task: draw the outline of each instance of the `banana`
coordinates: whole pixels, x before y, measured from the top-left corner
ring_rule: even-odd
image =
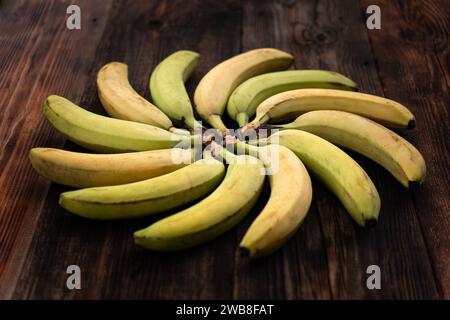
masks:
[[[182,122],[188,127],[193,129],[197,127],[201,126],[194,117],[192,105],[184,84],[191,75],[197,66],[200,55],[194,51],[181,50],[172,54],[161,62],[154,70],[151,75],[150,82],[150,91],[153,102],[173,121]]]
[[[144,229],[134,232],[135,243],[146,248],[161,251],[169,251],[185,249],[205,242],[221,235],[239,223],[251,209],[259,196],[264,180],[264,166],[260,160],[246,155],[234,156],[230,163],[224,180],[214,192],[200,202],[189,208],[161,220]]]
[[[331,143],[319,137],[307,132],[299,130],[284,130],[271,135],[269,138],[261,139],[261,144],[266,142],[280,144],[290,149],[296,154],[309,170],[313,172],[338,198],[357,224],[363,227],[374,225],[378,219],[380,207],[380,200],[379,195],[372,181],[363,169],[353,159],[340,149]]]
[[[269,145],[269,146],[258,148],[257,153],[258,155],[270,172],[269,176],[271,191],[269,199],[263,210],[262,210],[246,232],[240,244],[241,248],[252,258],[266,255],[280,248],[295,232],[301,224],[309,209],[312,199],[312,189],[311,180],[305,167],[298,157],[291,151],[285,147],[277,145]]]
[[[74,152],[59,149],[47,148],[34,148],[30,150],[29,157],[34,169],[42,176],[54,182],[75,187],[90,187],[116,185],[134,182],[148,179],[162,175],[179,169],[189,164],[193,158],[193,151],[175,148],[171,149],[115,154],[90,154]]]
[[[262,48],[253,50],[240,54],[222,62],[209,71],[201,80],[195,91],[194,98],[196,109],[201,117],[215,128],[223,131],[227,130],[221,118],[230,95],[237,86],[246,80],[254,76],[264,73],[286,69],[292,64],[293,58],[290,54],[276,49],[268,48]]]
[[[74,104],[70,101],[60,96],[52,95],[47,98],[44,105],[44,115],[55,128],[69,139],[81,146],[94,151],[102,153],[141,151],[163,149],[168,149],[177,146],[189,146],[195,137],[177,135],[163,129],[150,125],[105,117],[88,111]]]
[[[61,194],[59,202],[62,207],[73,213],[86,218],[108,220],[122,219],[140,217],[169,210],[192,201],[206,195],[216,188],[222,179],[225,172],[225,166],[219,160],[203,159],[170,173],[157,177],[137,182],[114,186],[89,188],[66,192]]]
[[[138,94],[132,87],[128,79],[128,65],[118,62],[111,62],[102,67],[97,74],[97,85],[99,98],[103,106],[109,115],[115,118],[125,120],[137,122],[152,125],[179,134],[188,134],[185,130],[178,129],[174,127],[171,121],[162,111]]]
[[[294,119],[298,116],[306,112],[325,109],[343,111],[354,113],[363,116],[390,127],[411,128],[415,127],[415,119],[413,114],[404,106],[392,100],[367,94],[347,91],[326,89],[298,89],[277,94],[267,99],[258,106],[255,119],[251,122],[250,127],[256,127],[271,120],[276,121],[290,119]]]
[[[346,112],[325,110],[326,111],[315,111],[309,112],[299,117],[293,122],[289,124],[279,126],[283,129],[300,129],[312,133],[325,139],[333,143],[355,151],[369,158],[378,163],[385,168],[400,182],[407,188],[412,182],[422,183],[425,178],[426,172],[425,161],[420,153],[416,148],[403,138],[390,130],[370,120],[360,116]]]
[[[307,88],[325,88],[347,90],[356,90],[356,83],[343,75],[336,72],[321,70],[289,70],[264,74],[251,78],[244,82],[235,89],[228,100],[227,109],[229,116],[238,122],[239,126],[242,127],[248,123],[249,117],[253,116],[259,104],[269,97],[282,92],[296,89]]]

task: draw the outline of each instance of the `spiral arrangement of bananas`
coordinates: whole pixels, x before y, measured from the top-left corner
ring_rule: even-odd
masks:
[[[29,155],[32,165],[39,174],[54,182],[82,189],[61,193],[59,204],[73,214],[92,219],[126,219],[161,213],[185,205],[185,209],[165,217],[149,226],[134,233],[135,244],[154,250],[180,250],[206,242],[231,229],[243,219],[258,199],[266,176],[270,181],[271,192],[267,203],[246,232],[239,246],[251,257],[264,256],[280,248],[297,230],[308,212],[312,199],[310,172],[320,179],[336,196],[357,224],[363,227],[372,226],[377,222],[380,209],[380,198],[376,188],[364,169],[338,146],[358,152],[383,166],[405,187],[424,181],[426,169],[424,159],[415,147],[385,126],[412,129],[415,124],[414,116],[406,107],[392,100],[357,92],[355,82],[339,73],[321,70],[288,70],[294,58],[288,53],[272,48],[263,48],[242,53],[217,65],[202,78],[194,93],[195,110],[201,118],[225,136],[224,143],[204,138],[205,127],[195,118],[194,109],[184,84],[198,64],[199,54],[191,51],[178,51],[163,60],[151,74],[149,85],[153,104],[137,93],[129,83],[127,65],[117,62],[107,63],[97,74],[98,96],[109,117],[94,114],[59,96],[51,95],[45,101],[43,113],[52,126],[70,140],[96,153],[80,153],[50,148],[33,148]],[[270,127],[268,135],[251,140],[236,138],[221,120],[226,108],[230,119],[238,121],[240,134],[257,133]]]

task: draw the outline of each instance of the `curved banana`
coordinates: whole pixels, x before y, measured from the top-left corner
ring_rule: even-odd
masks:
[[[251,126],[256,127],[271,120],[276,121],[294,119],[298,116],[304,113],[317,110],[333,110],[344,111],[353,113],[370,118],[375,121],[391,127],[412,128],[415,126],[415,119],[413,114],[404,106],[392,100],[363,93],[338,90],[324,89],[298,89],[277,94],[267,99],[258,106],[255,119],[251,122]]]
[[[115,119],[103,116],[90,112],[74,104],[70,101],[60,96],[52,95],[47,98],[44,105],[44,115],[55,128],[69,139],[79,145],[93,151],[104,153],[139,151],[166,149],[178,146],[189,147],[194,138],[175,134],[160,128],[150,125],[123,120]]]
[[[373,183],[369,177],[359,164],[339,148],[327,141],[319,137],[307,132],[299,130],[286,130],[275,133],[266,139],[271,143],[280,144],[292,150],[300,159],[305,165],[311,171],[335,194],[352,217],[361,226],[372,226],[377,222],[380,208],[380,200],[379,195]]]
[[[135,243],[149,249],[164,251],[180,250],[200,244],[217,237],[235,226],[250,210],[258,198],[264,182],[264,167],[261,161],[250,156],[243,155],[233,157],[223,181],[215,191],[200,202],[187,209],[163,219],[145,228],[134,233]]]
[[[392,131],[370,120],[360,116],[346,112],[325,110],[327,111],[313,111],[305,114],[299,117],[293,122],[289,124],[279,126],[283,129],[300,129],[312,133],[325,139],[335,144],[348,148],[364,155],[383,166],[400,182],[407,188],[411,182],[416,182],[420,183],[425,179],[426,171],[425,161],[419,151],[411,144],[403,138]]]
[[[257,106],[266,99],[281,92],[297,89],[306,88],[324,88],[346,90],[356,90],[356,83],[343,75],[336,72],[321,70],[289,70],[264,74],[251,78],[244,82],[235,89],[228,100],[227,109],[229,116],[238,122],[239,126],[242,127],[248,123],[248,119],[255,114]]]
[[[132,183],[114,186],[89,188],[66,192],[61,194],[59,202],[62,207],[73,213],[86,218],[107,220],[122,219],[140,217],[169,210],[197,199],[211,192],[221,181],[225,172],[225,167],[220,161],[208,159],[199,161],[170,173],[150,179]]]
[[[154,70],[151,75],[150,82],[150,92],[153,102],[169,117],[174,121],[183,122],[188,127],[193,129],[196,127],[201,126],[194,117],[193,108],[184,84],[191,75],[197,66],[200,55],[194,51],[182,50],[174,53],[163,60]]]
[[[59,149],[47,148],[34,148],[30,150],[29,158],[35,170],[42,176],[54,182],[75,187],[87,187],[106,186],[122,184],[134,182],[152,178],[177,170],[191,163],[193,158],[193,151],[175,148],[171,149],[114,154],[92,154],[73,152]]]
[[[293,58],[290,54],[273,48],[262,48],[249,51],[235,56],[219,64],[212,69],[202,78],[195,91],[194,98],[196,109],[201,117],[215,128],[224,131],[228,128],[223,124],[221,117],[223,113],[229,97],[233,90],[240,84],[251,77],[264,73],[286,69],[292,64]]]
[[[182,130],[173,127],[171,120],[159,109],[137,93],[132,87],[128,79],[128,65],[118,62],[111,62],[102,67],[97,74],[97,78],[98,96],[103,106],[109,115],[115,118],[125,120],[148,124],[180,134],[183,134]]]
[[[266,167],[271,171],[269,176],[271,191],[269,199],[263,210],[258,215],[245,234],[240,245],[252,258],[266,255],[280,248],[295,232],[301,224],[309,209],[312,198],[312,189],[311,180],[305,167],[298,157],[291,151],[285,147],[277,145],[271,145],[257,149],[258,155],[263,161]]]

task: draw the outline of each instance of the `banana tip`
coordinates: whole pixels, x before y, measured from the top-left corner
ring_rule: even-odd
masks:
[[[413,129],[415,127],[416,123],[414,119],[412,120],[411,120],[408,122],[407,129]]]
[[[63,201],[63,197],[61,194],[58,200],[58,204],[62,207],[65,208],[64,205]]]
[[[414,190],[418,189],[421,185],[422,182],[420,181],[409,181],[408,183],[408,187],[410,190]]]
[[[244,247],[239,247],[239,257],[242,258],[246,259],[250,257],[250,250]]]
[[[365,223],[364,227],[367,229],[373,228],[377,223],[377,219],[371,218],[373,219],[366,220]]]

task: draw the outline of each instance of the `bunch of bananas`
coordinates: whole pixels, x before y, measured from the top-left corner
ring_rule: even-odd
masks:
[[[294,58],[288,53],[272,48],[262,48],[240,54],[218,64],[203,77],[195,90],[194,99],[196,113],[225,137],[224,142],[205,137],[207,130],[197,118],[184,84],[198,64],[199,55],[191,51],[178,51],[163,60],[152,72],[149,83],[153,104],[138,94],[129,83],[127,65],[117,62],[107,63],[97,74],[98,97],[110,117],[94,114],[59,96],[49,96],[44,103],[44,115],[54,128],[78,145],[95,152],[90,154],[49,148],[33,148],[30,152],[31,163],[39,174],[55,182],[82,189],[62,193],[58,203],[73,214],[92,219],[127,219],[164,212],[188,204],[192,205],[134,233],[135,244],[154,250],[180,250],[206,242],[231,229],[243,219],[258,199],[266,176],[270,181],[271,192],[267,203],[247,231],[239,246],[251,257],[264,256],[276,250],[293,235],[306,216],[312,200],[312,187],[308,171],[313,173],[334,193],[357,224],[363,227],[374,225],[377,221],[380,209],[380,199],[376,188],[364,170],[338,146],[353,150],[368,157],[383,166],[405,187],[424,181],[426,169],[424,159],[414,146],[385,126],[412,129],[415,124],[414,116],[406,107],[392,100],[358,92],[353,81],[335,72],[320,70],[287,70]],[[239,123],[239,135],[270,129],[269,134],[252,140],[241,139],[221,121],[226,108],[231,119]]]

